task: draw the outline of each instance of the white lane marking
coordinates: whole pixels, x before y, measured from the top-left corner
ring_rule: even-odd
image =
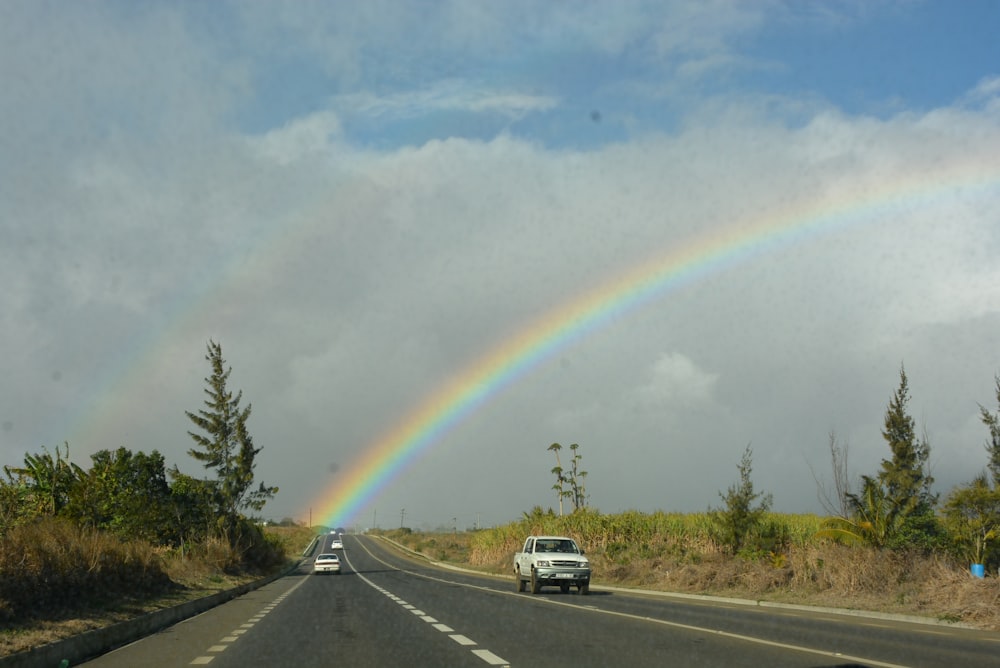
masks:
[[[651,622],[665,626],[715,635],[741,641],[826,657],[833,657],[871,666],[875,668],[907,668],[906,666],[825,650],[777,642],[755,637],[649,617],[599,609],[594,606],[562,602],[551,599],[526,598],[523,594],[449,580],[415,572],[393,566],[375,556],[362,544],[367,553],[378,561],[402,573],[429,580],[481,591],[555,605],[570,607],[589,612]]]
[[[224,643],[231,643],[237,641],[239,637],[255,626],[256,622],[261,619],[277,605],[307,580],[303,579],[289,590],[280,595],[247,623],[242,624],[240,628],[232,631],[229,635],[222,638],[219,642]],[[214,656],[198,656],[188,665],[204,665],[209,663],[213,660]],[[207,652],[220,653],[226,649],[229,645],[213,645],[206,650]]]
[[[438,623],[436,619],[426,614],[422,611],[394,596],[388,591],[374,583],[355,569],[345,554],[345,560],[354,573],[375,590],[400,604],[403,608],[408,609],[414,614],[437,630],[449,634],[449,637],[460,645],[468,647],[477,646],[477,642],[464,635],[455,633],[453,629],[443,623]],[[510,666],[508,662],[490,651],[482,649],[472,650],[473,654],[491,665],[504,666]],[[362,547],[371,556],[377,559],[362,543]]]
[[[487,650],[483,649],[478,649],[471,652],[490,665],[501,666],[509,666],[508,662],[502,658]]]

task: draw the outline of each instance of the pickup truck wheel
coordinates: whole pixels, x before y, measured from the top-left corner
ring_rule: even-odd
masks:
[[[542,586],[540,582],[537,578],[536,573],[534,568],[532,568],[531,575],[531,590],[532,594],[537,594],[541,592]]]
[[[589,583],[583,583],[578,586],[578,590],[579,594],[584,595],[589,595]]]
[[[515,572],[516,587],[516,591],[520,593],[526,591],[525,581],[523,579],[519,568]]]
[[[562,594],[566,594],[569,592],[570,588],[570,583],[568,582],[562,582],[564,583],[560,583],[560,590]]]

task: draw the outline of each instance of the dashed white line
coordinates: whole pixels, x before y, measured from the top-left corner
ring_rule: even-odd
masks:
[[[303,580],[277,598],[239,628],[232,631],[226,636],[219,640],[220,643],[231,643],[235,642],[281,602],[297,588],[307,580]],[[215,657],[202,655],[197,657],[191,661],[189,665],[205,665],[210,663]],[[210,646],[206,651],[217,655],[227,649],[228,645],[224,644]]]
[[[367,584],[412,613],[438,631],[448,634],[451,639],[463,647],[476,647],[478,643],[464,635],[457,633],[449,626],[428,615],[421,610],[376,584],[356,570],[345,555],[345,560],[358,577]],[[490,665],[499,666],[509,666],[509,662],[490,651],[485,649],[471,649],[471,653]]]
[[[491,665],[500,666],[509,666],[509,664],[506,660],[487,650],[483,649],[476,650],[472,650],[472,653]]]

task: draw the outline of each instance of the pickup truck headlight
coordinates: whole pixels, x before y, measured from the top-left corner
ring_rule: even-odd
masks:
[[[539,567],[549,567],[551,563],[547,560],[538,560],[535,564]]]

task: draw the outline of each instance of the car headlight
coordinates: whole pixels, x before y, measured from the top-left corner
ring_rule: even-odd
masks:
[[[551,563],[547,560],[538,560],[536,564],[539,567],[549,567]]]

